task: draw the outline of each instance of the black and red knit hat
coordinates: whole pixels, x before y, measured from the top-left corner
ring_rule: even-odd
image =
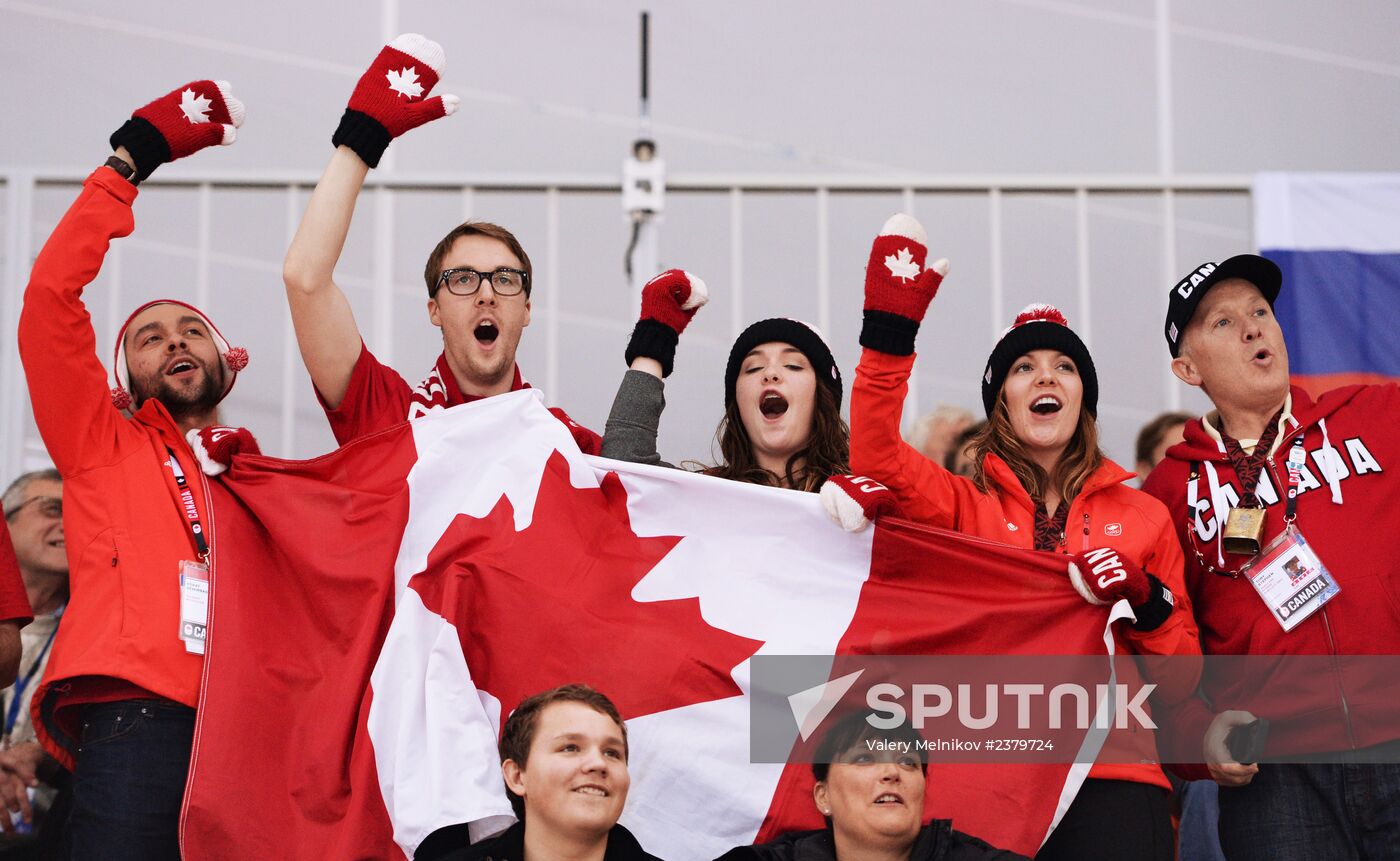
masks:
[[[726,407],[734,401],[739,370],[745,356],[756,347],[764,343],[777,342],[789,344],[801,351],[811,363],[818,382],[826,386],[833,393],[838,409],[842,400],[842,379],[832,353],[820,331],[810,324],[790,318],[769,318],[752,324],[740,334],[731,348],[725,374],[725,389]]]
[[[1004,331],[989,357],[982,382],[982,397],[986,413],[990,418],[1008,371],[1016,359],[1034,350],[1047,349],[1063,353],[1074,361],[1083,385],[1083,405],[1093,417],[1097,416],[1098,382],[1095,367],[1087,348],[1079,337],[1071,330],[1063,313],[1053,306],[1046,304],[1031,304],[1021,311],[1010,326]]]
[[[176,305],[187,309],[202,320],[208,329],[219,353],[223,368],[225,385],[219,399],[225,398],[233,386],[238,372],[248,365],[248,353],[244,347],[231,347],[228,341],[203,312],[188,303],[170,299],[158,299],[146,303],[134,310],[121,327],[117,335],[112,372],[117,384],[111,391],[112,402],[120,411],[134,409],[134,403],[129,391],[129,371],[126,360],[125,345],[125,335],[132,321],[140,314],[151,307],[164,304]]]

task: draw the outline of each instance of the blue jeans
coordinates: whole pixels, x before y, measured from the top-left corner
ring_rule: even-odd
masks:
[[[1220,847],[1218,822],[1219,818],[1218,786],[1212,780],[1196,780],[1185,783],[1181,795],[1181,809],[1179,833],[1179,861],[1224,861],[1225,857]]]
[[[73,807],[69,821],[69,834],[73,858],[95,861],[180,861],[178,830],[182,799],[189,768],[196,711],[165,700],[131,700],[87,706],[83,711],[82,738],[72,782]]]
[[[1230,861],[1363,861],[1400,858],[1400,764],[1289,764],[1264,762],[1248,786],[1219,789],[1221,847]]]

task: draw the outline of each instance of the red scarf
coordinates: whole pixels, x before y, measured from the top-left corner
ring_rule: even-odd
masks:
[[[425,379],[411,391],[409,411],[407,417],[410,421],[427,414],[481,399],[480,395],[465,395],[461,392],[443,352],[437,359],[433,369]],[[511,392],[531,387],[523,381],[518,365],[514,370]]]

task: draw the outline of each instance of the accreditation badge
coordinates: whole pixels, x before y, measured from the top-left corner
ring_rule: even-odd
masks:
[[[1240,571],[1250,582],[1285,632],[1290,631],[1336,596],[1340,590],[1333,578],[1292,522]]]
[[[208,615],[208,604],[210,585],[208,566],[201,562],[186,560],[179,563],[180,599],[180,637],[187,653],[205,655]]]

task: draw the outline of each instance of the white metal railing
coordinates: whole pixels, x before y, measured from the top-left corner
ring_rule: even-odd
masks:
[[[810,196],[815,208],[816,324],[831,331],[830,211],[835,198],[856,193],[898,193],[903,209],[913,212],[918,194],[983,194],[988,202],[990,333],[994,335],[1006,326],[1003,207],[1009,197],[1024,194],[1063,195],[1073,211],[1078,275],[1074,290],[1080,307],[1075,327],[1088,344],[1093,340],[1090,205],[1119,194],[1151,194],[1161,198],[1162,285],[1178,275],[1176,198],[1182,193],[1248,195],[1251,178],[1241,175],[1066,175],[906,176],[679,174],[667,178],[667,188],[673,200],[692,194],[728,196],[730,270],[728,327],[732,338],[749,322],[745,309],[745,194],[760,192]],[[545,338],[544,390],[554,395],[560,375],[558,269],[562,197],[578,193],[621,193],[617,175],[460,174],[383,173],[369,176],[366,197],[373,197],[374,233],[370,285],[389,285],[393,283],[395,194],[404,191],[445,191],[459,194],[463,217],[473,215],[479,192],[543,194],[545,233],[542,259]],[[36,440],[24,439],[28,401],[14,335],[30,262],[45,237],[33,235],[35,194],[41,189],[78,186],[87,174],[68,170],[0,169],[4,200],[4,277],[0,322],[6,335],[0,339],[0,481],[42,456]],[[161,243],[160,237],[140,236],[125,241],[194,260],[196,302],[208,304],[211,260],[280,274],[280,261],[264,261],[213,252],[210,239],[212,193],[228,189],[284,190],[285,238],[289,243],[300,219],[304,199],[319,177],[308,172],[226,173],[190,174],[175,169],[149,179],[142,187],[196,189],[197,239],[193,247]],[[295,431],[297,394],[293,375],[300,362],[289,320],[284,320],[281,333],[282,380],[280,426],[283,441],[292,440]],[[392,358],[396,293],[391,289],[377,289],[368,334],[381,358]],[[105,267],[115,286],[106,296],[111,319],[121,310],[121,244],[117,244]],[[1179,407],[1181,390],[1165,369],[1168,407]],[[618,321],[571,314],[603,329],[617,328]],[[906,416],[918,415],[917,386],[912,385]]]

